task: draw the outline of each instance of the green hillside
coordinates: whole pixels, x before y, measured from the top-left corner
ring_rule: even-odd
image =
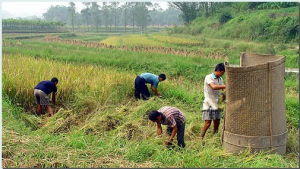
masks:
[[[175,28],[170,30],[171,33],[182,33],[198,35],[204,35],[207,37],[219,38],[236,39],[241,39],[251,41],[266,41],[271,42],[298,43],[299,35],[299,7],[292,7],[288,8],[273,9],[261,10],[248,10],[236,12],[233,8],[228,8],[222,9],[222,11],[214,16],[208,17],[201,16],[196,19],[189,25],[185,27],[181,28]]]

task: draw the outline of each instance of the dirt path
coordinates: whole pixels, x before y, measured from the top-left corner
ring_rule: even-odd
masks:
[[[285,73],[295,73],[299,74],[299,68],[285,68]],[[239,67],[239,65],[233,64],[229,66],[238,67]]]
[[[285,71],[287,73],[295,73],[299,74],[299,69],[297,68],[286,68]]]

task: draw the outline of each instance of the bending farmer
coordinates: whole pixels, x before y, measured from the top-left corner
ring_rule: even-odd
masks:
[[[160,74],[159,76],[149,73],[142,73],[142,74],[136,77],[135,82],[135,97],[136,99],[140,99],[140,94],[142,94],[143,101],[144,100],[148,100],[150,96],[149,90],[148,89],[146,85],[146,83],[150,83],[151,84],[151,88],[153,91],[157,96],[162,96],[158,93],[157,89],[158,83],[165,80],[166,79],[166,75],[164,74]]]
[[[204,99],[202,111],[203,111],[202,118],[202,120],[205,120],[205,123],[201,131],[201,138],[204,138],[205,134],[207,130],[210,127],[212,119],[214,123],[214,133],[217,133],[220,122],[220,113],[218,107],[219,90],[224,89],[225,89],[225,85],[223,85],[223,81],[221,77],[224,73],[225,71],[225,67],[223,63],[218,63],[215,68],[215,72],[206,76],[204,82],[204,93],[205,99]]]
[[[171,133],[166,132],[170,135],[170,136],[169,140],[164,144],[167,145],[171,143],[172,143],[173,139],[177,132],[177,138],[178,146],[182,147],[183,149],[185,146],[184,139],[185,121],[185,117],[183,113],[177,108],[175,107],[165,106],[156,111],[151,111],[149,115],[149,119],[152,121],[157,123],[157,134],[160,135],[162,134],[162,129],[161,124],[166,125],[168,125],[168,131],[171,131]]]
[[[53,116],[53,111],[50,105],[48,94],[53,93],[52,97],[52,101],[54,105],[56,104],[55,102],[56,98],[55,100],[57,89],[57,87],[56,86],[58,82],[58,79],[54,77],[54,78],[51,79],[51,81],[41,81],[34,89],[34,94],[36,101],[36,102],[38,105],[38,115],[41,115],[42,113],[42,106],[47,106],[47,110],[50,116]]]

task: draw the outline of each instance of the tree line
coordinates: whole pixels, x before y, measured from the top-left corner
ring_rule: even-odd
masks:
[[[56,6],[51,6],[43,15],[43,21],[31,21],[25,22],[24,20],[16,21],[5,21],[3,24],[3,30],[7,32],[7,30],[20,32],[23,28],[25,32],[32,31],[30,32],[36,31],[40,32],[42,28],[51,32],[60,30],[64,24],[64,30],[96,32],[105,31],[113,32],[128,31],[145,31],[147,27],[157,28],[158,30],[165,26],[184,25],[182,24],[189,25],[194,20],[199,17],[209,17],[218,16],[220,19],[220,23],[224,23],[231,19],[233,13],[237,13],[245,11],[268,9],[276,9],[297,6],[299,3],[291,2],[239,2],[235,3],[221,2],[169,2],[169,7],[165,10],[162,9],[159,4],[148,2],[83,2],[84,7],[79,13],[76,9],[77,7],[74,2],[70,2],[67,6],[58,5]],[[52,23],[47,26],[43,25],[47,22]]]
[[[180,25],[184,23],[180,16],[181,11],[173,7],[169,7],[168,9],[164,10],[156,3],[146,2],[104,2],[100,3],[94,2],[83,2],[84,8],[79,12],[76,11],[76,5],[74,2],[70,2],[68,6],[51,6],[43,15],[44,19],[48,21],[59,21],[65,23],[70,26],[72,31],[79,28],[84,26],[84,31],[93,31],[98,32],[102,30],[109,31],[129,31],[133,30],[144,31],[147,26],[158,27],[176,25]]]

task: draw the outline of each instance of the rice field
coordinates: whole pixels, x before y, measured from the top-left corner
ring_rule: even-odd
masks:
[[[108,37],[108,38],[100,42],[109,45],[119,46],[123,46],[124,45],[129,47],[138,46],[166,46],[165,44],[158,42],[154,40],[152,40],[148,38],[144,35],[140,35],[136,34],[138,35],[132,35],[114,36]]]
[[[179,45],[186,46],[199,46],[204,43],[202,42],[204,41],[191,39],[177,37],[161,35],[152,35],[154,36],[150,36],[154,39],[158,41],[166,42],[167,43]]]
[[[299,135],[298,122],[299,118],[298,79],[296,75],[287,74],[285,83],[286,89],[286,103],[288,134],[287,153],[282,156],[265,152],[253,155],[247,150],[239,155],[228,154],[223,150],[221,140],[221,131],[214,136],[209,129],[205,140],[200,141],[200,131],[203,124],[201,117],[201,112],[203,96],[203,82],[205,75],[212,72],[216,63],[224,61],[222,59],[218,59],[158,53],[149,53],[145,51],[125,51],[114,48],[98,48],[74,44],[66,44],[55,42],[45,42],[43,38],[36,37],[23,40],[5,40],[6,44],[3,48],[3,68],[2,72],[3,96],[3,122],[2,161],[3,167],[131,167],[259,167],[286,167],[299,168]],[[157,109],[166,104],[180,108],[185,114],[187,120],[186,125],[185,138],[187,146],[184,150],[174,149],[170,150],[163,147],[163,142],[169,137],[165,134],[161,137],[156,137],[156,125],[147,119],[147,112]],[[35,107],[33,95],[33,88],[40,80],[47,80],[54,76],[59,78],[57,104],[54,116],[50,118],[45,115],[35,116]],[[133,97],[133,83],[136,76],[145,71],[152,72],[156,74],[163,73],[167,74],[167,80],[159,85],[158,89],[163,94],[164,98],[151,97],[149,101],[135,101]],[[158,35],[125,35],[121,36],[113,36],[110,41],[120,45],[152,45],[157,44],[153,37]],[[168,45],[172,42],[161,41],[162,44]],[[236,57],[229,57],[230,61],[234,62]],[[176,41],[173,37],[165,39]],[[225,103],[220,103],[223,110]],[[76,39],[77,34],[71,39]],[[150,41],[144,41],[143,37]]]
[[[103,43],[109,45],[117,46],[121,44],[120,43],[121,38],[118,36],[112,36],[110,37],[109,37],[101,41],[101,43]]]

